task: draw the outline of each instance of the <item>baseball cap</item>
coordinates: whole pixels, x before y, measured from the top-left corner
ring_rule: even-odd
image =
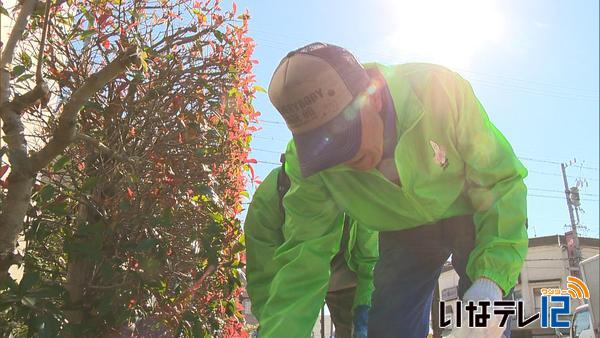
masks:
[[[293,135],[302,175],[306,177],[317,172],[350,160],[357,152],[361,143],[361,123],[357,98],[366,91],[370,83],[370,79],[366,71],[351,53],[344,48],[330,44],[315,42],[290,52],[283,58],[273,74],[268,90],[269,98],[282,116]]]

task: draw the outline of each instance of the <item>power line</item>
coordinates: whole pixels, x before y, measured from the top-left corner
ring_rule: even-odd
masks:
[[[261,122],[269,124],[282,125],[287,125],[284,122],[276,121],[269,120],[259,119],[259,122]]]
[[[256,136],[252,136],[253,138],[260,139],[275,141],[285,142],[287,145],[287,142],[290,140],[285,140],[273,137]]]
[[[527,157],[518,156],[519,159],[535,162],[556,164],[560,164],[561,162],[543,159],[539,159]],[[562,175],[555,173],[546,172],[528,169],[528,172],[537,174],[550,176],[561,177]],[[290,141],[272,137],[253,136],[254,138],[268,140],[286,142]],[[594,178],[583,176],[575,176],[569,175],[566,177],[577,179],[585,179],[589,181],[600,181],[596,178]],[[253,148],[255,150],[272,153],[282,153],[279,151],[265,149]],[[584,167],[585,169],[598,170],[598,168],[588,167]]]
[[[283,153],[280,151],[275,151],[263,149],[257,148],[252,148],[252,151],[257,151],[269,153],[279,154]]]
[[[545,195],[531,194],[527,194],[528,197],[533,197],[542,198],[553,199],[564,200],[564,197],[555,196]],[[600,200],[596,199],[581,199],[582,202],[596,202],[600,201]]]
[[[567,261],[570,259],[568,258],[537,258],[533,259],[525,259],[525,261]]]
[[[565,198],[558,196],[547,195],[533,194],[528,193],[528,197],[544,198],[549,199],[555,199],[562,200]],[[528,190],[537,191],[547,192],[564,193],[563,191],[547,189],[537,188],[528,188]],[[257,163],[273,165],[278,166],[282,163],[278,163],[269,161],[257,160]],[[582,202],[596,202],[600,201],[600,200],[596,199],[581,199]],[[595,197],[600,195],[597,194],[592,194],[580,193],[580,195],[590,196]],[[274,153],[280,154],[280,152],[270,151],[269,150],[257,149],[256,148],[253,150],[259,150]]]
[[[563,162],[561,162],[554,160],[540,159],[528,157],[518,156],[519,159],[526,161],[534,162],[539,163],[545,163],[550,164],[559,165]],[[287,125],[283,122],[270,120],[258,120],[261,122],[274,125]],[[581,166],[574,165],[573,167],[576,168],[599,171],[599,167],[590,167],[581,165]],[[559,174],[551,174],[554,176],[562,176]],[[572,176],[568,176],[573,178],[577,178],[579,177]],[[594,179],[587,178],[587,179],[594,180]],[[260,138],[262,137],[258,137],[256,138]],[[533,172],[535,171],[531,171],[529,172]],[[585,178],[587,177],[583,177],[581,178]],[[275,140],[277,139],[272,139]]]
[[[547,192],[552,192],[564,194],[565,193],[564,191],[548,189],[536,188],[532,188],[528,187],[528,190],[538,191]],[[580,193],[578,194],[580,195],[591,196],[595,197],[599,196],[598,194]]]
[[[282,164],[280,163],[273,162],[267,161],[257,160],[257,163],[266,164],[274,165],[278,166]]]
[[[529,84],[545,86],[570,90],[570,91],[583,92],[587,92],[587,95],[595,94],[598,92],[594,89],[574,88],[576,87],[562,85],[555,82],[547,82],[527,80],[517,78],[498,74],[494,74],[482,72],[479,72],[467,69],[453,67],[458,71],[482,76],[511,81],[512,82],[519,82],[523,84]],[[294,40],[301,41],[303,38],[278,33],[271,30],[264,30],[253,28],[251,30],[268,36],[268,38],[260,37],[255,40],[276,44],[282,47],[296,48],[298,45],[271,39],[274,35],[278,35],[287,41]],[[373,49],[369,49],[368,54],[383,56],[385,55],[380,51],[374,51]],[[273,46],[271,44],[271,47],[278,48]]]
[[[534,162],[543,163],[553,164],[560,165],[562,162],[550,160],[532,158],[528,157],[523,157],[519,156],[518,158],[522,160]],[[574,168],[578,168],[585,169],[594,170],[598,171],[600,169],[596,167],[579,166],[575,165],[573,165]]]
[[[510,80],[514,82],[520,82],[526,84],[535,84],[535,82],[518,79],[500,75],[488,74],[462,69],[456,69],[462,72],[476,74],[498,79],[505,79],[504,81],[485,79],[481,79],[473,78],[472,81],[479,82],[485,85],[501,87],[530,94],[561,98],[565,99],[586,100],[597,102],[599,100],[598,96],[580,93],[581,91],[596,92],[592,90],[585,90],[553,84],[551,86],[570,90],[570,93],[565,93],[561,91],[552,90],[548,90],[548,88],[539,88],[523,86],[522,84],[518,84],[506,82],[506,79]],[[290,49],[294,49],[298,46],[270,39],[254,37],[257,42],[268,42],[264,46],[288,52]],[[377,56],[383,56],[382,52],[370,50],[369,53]],[[272,46],[273,43],[280,46]],[[545,84],[541,82],[537,82],[537,84]],[[579,91],[579,93],[573,91],[575,90]],[[256,31],[261,31],[259,30],[253,29]]]

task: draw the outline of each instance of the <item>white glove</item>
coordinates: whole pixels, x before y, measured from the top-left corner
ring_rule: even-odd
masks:
[[[502,299],[502,291],[498,285],[490,279],[484,278],[478,278],[466,292],[463,298],[462,313],[462,327],[459,328],[455,327],[447,338],[501,338],[505,327],[499,327],[502,316],[493,314],[493,302]],[[487,308],[490,317],[485,328],[468,328],[468,313],[464,310],[469,301],[473,301],[476,305],[478,301],[491,301],[491,306]]]

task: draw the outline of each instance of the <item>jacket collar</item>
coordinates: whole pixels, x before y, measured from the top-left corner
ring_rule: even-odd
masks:
[[[397,66],[387,66],[376,63],[365,65],[366,68],[375,67],[380,71],[386,81],[393,103],[397,118],[396,126],[398,139],[408,130],[412,128],[423,116],[423,104],[416,94],[411,83],[409,74],[404,72]]]
[[[365,69],[377,68],[385,80],[389,91],[393,107],[396,114],[396,139],[399,140],[404,133],[412,128],[423,116],[423,105],[421,101],[415,93],[408,74],[398,69],[394,66],[387,66],[377,63],[364,64]],[[343,163],[325,170],[327,172],[354,170]],[[397,147],[398,143],[396,140],[394,149]],[[373,169],[374,173],[377,170]]]

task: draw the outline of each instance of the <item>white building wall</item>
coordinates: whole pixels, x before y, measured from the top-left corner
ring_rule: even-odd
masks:
[[[559,246],[558,237],[556,237],[556,244],[530,247],[521,272],[520,281],[515,287],[515,298],[519,298],[523,300],[525,305],[525,316],[531,316],[536,310],[536,306],[540,307],[539,296],[539,288],[566,288],[566,278],[570,275],[566,248]],[[444,298],[444,294],[449,295],[453,295],[453,289],[457,289],[458,283],[458,274],[452,269],[442,273],[439,278],[440,294],[441,299],[448,301],[456,298]],[[581,250],[583,259],[597,255],[600,251],[599,247],[584,246]],[[573,300],[571,303],[573,313],[575,308],[583,303],[578,300]],[[454,306],[453,303],[446,303],[450,305]]]

